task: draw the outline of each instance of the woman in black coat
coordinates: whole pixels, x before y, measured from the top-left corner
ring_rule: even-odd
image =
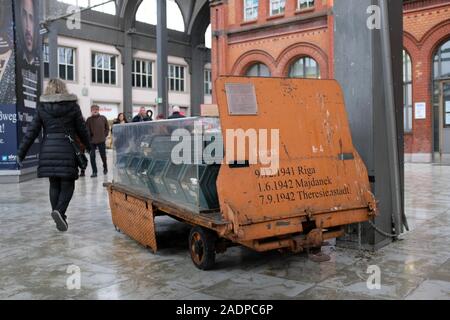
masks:
[[[78,168],[75,153],[66,133],[73,138],[78,137],[88,150],[90,150],[90,144],[87,130],[76,96],[68,93],[65,83],[57,79],[51,79],[44,94],[41,98],[35,116],[22,141],[18,151],[18,159],[20,164],[24,159],[28,151],[43,129],[43,140],[41,145],[38,170],[38,178],[50,178],[50,201],[53,210],[51,214],[59,231],[67,231],[68,227],[66,214],[65,214],[74,192],[75,182],[78,178]]]

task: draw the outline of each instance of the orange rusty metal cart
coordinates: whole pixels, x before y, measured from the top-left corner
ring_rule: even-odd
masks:
[[[189,241],[189,248],[193,263],[200,269],[207,270],[213,268],[216,253],[224,252],[228,246],[238,244],[260,252],[281,249],[286,249],[298,252],[313,248],[320,248],[325,240],[342,236],[345,225],[367,221],[376,214],[376,201],[371,191],[366,167],[352,143],[342,91],[337,82],[332,80],[314,80],[271,78],[221,77],[216,82],[216,94],[220,116],[220,122],[225,150],[225,163],[221,165],[217,180],[217,192],[221,209],[201,213],[190,211],[168,201],[155,200],[147,194],[115,182],[107,184],[113,223],[119,229],[137,241],[156,252],[155,216],[166,215],[192,225]],[[258,154],[278,159],[276,170],[269,171],[268,164],[252,163],[252,149],[245,144],[233,144],[237,139],[235,133],[240,131],[250,138],[252,130],[268,133],[272,131],[271,146],[260,144]],[[271,148],[278,141],[279,148]]]

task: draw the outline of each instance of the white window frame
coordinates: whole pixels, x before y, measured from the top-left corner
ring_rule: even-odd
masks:
[[[291,65],[289,71],[289,77],[293,78],[314,79],[321,79],[320,65],[319,64],[315,59],[309,56],[304,56],[297,58]],[[302,61],[302,66],[301,75],[295,75],[295,77],[292,73],[292,67],[300,61]],[[311,67],[311,63],[315,63],[316,72],[314,76],[309,76],[307,70],[308,72],[308,67]]]
[[[286,1],[287,0],[270,0],[270,16],[274,16],[283,14],[285,13]]]
[[[413,109],[412,92],[413,88],[412,69],[412,62],[411,58],[409,54],[406,50],[403,50],[403,83],[404,105],[404,132],[409,133],[413,132]]]
[[[44,43],[43,46],[43,57],[44,69],[44,73],[43,75],[45,79],[48,79],[49,77],[49,72],[48,70],[48,75],[45,75],[45,66],[47,65],[49,71],[49,62],[50,64],[49,57],[49,45],[46,43]]]
[[[94,61],[91,61],[91,83],[99,85],[104,85],[117,86],[118,82],[118,56],[113,54],[107,53],[97,52],[93,51],[91,55],[91,60],[95,57]],[[97,56],[101,56],[102,60],[102,66],[97,68]],[[98,71],[102,71],[102,81],[99,83],[98,76]],[[109,82],[105,84],[105,74],[109,72]],[[115,60],[115,69],[111,68],[112,63],[111,63],[113,57]],[[105,62],[108,57],[109,59],[109,68],[105,66]],[[93,69],[95,72],[95,80],[93,79],[92,74]],[[116,82],[112,83],[112,74],[114,74],[115,81]]]
[[[261,77],[271,77],[272,75],[272,73],[269,67],[265,64],[261,62],[256,62],[249,67],[246,72],[246,76]],[[268,74],[266,75],[264,75],[262,71],[263,68],[267,69]],[[251,75],[251,71],[255,68],[256,68],[256,75]]]
[[[132,82],[133,80],[132,87],[135,88],[145,88],[152,89],[154,88],[153,83],[154,64],[153,61],[149,60],[137,59],[133,59],[133,66],[134,72],[132,69]],[[138,73],[137,69],[137,65],[140,64],[140,70]],[[144,77],[146,80],[146,84],[144,87],[143,82]],[[140,83],[138,86],[138,78],[140,78]],[[148,69],[148,64],[150,67],[150,69]]]
[[[258,17],[259,1],[257,0],[243,0],[243,7],[244,21],[249,21],[256,20]]]
[[[186,92],[186,67],[182,65],[173,64],[169,64],[169,72],[168,76],[169,84],[168,82],[169,91],[178,92]],[[172,86],[172,82],[173,80],[173,84]],[[180,71],[183,70],[183,72]],[[183,73],[183,75],[180,74]]]
[[[212,73],[211,69],[205,69],[204,72],[204,94],[209,96],[212,95]]]
[[[77,78],[76,71],[76,50],[75,48],[60,46],[62,47],[58,47],[58,77],[63,80],[71,82],[75,82]],[[69,49],[70,50],[72,51],[72,55],[73,63],[71,64],[67,63],[68,53]],[[69,66],[73,68],[73,79],[69,79],[67,78]],[[60,50],[64,50],[64,55],[66,62],[61,62],[60,57]],[[61,66],[64,66],[65,72],[65,77],[63,78],[62,79],[60,70]]]
[[[303,10],[307,10],[311,9],[315,7],[315,1],[313,0],[297,0],[297,10],[301,11]],[[307,6],[302,8],[302,4],[303,5],[306,4],[306,5]]]
[[[75,82],[77,78],[76,59],[76,48],[61,46],[59,46],[58,49],[57,63],[58,67],[58,77],[64,81]],[[47,79],[49,78],[50,59],[49,55],[50,55],[48,43],[44,43],[43,46],[43,52],[44,74],[44,78]],[[73,58],[73,64],[65,63],[61,62],[60,57],[60,52],[61,48],[63,50],[72,50]],[[67,79],[67,76],[68,72],[67,71],[69,66],[73,67],[73,79]],[[65,67],[65,74],[66,76],[63,78],[61,77],[60,68],[63,64]],[[48,75],[45,74],[45,69],[46,65],[48,69]],[[67,59],[67,53],[66,51],[66,55],[65,59]]]

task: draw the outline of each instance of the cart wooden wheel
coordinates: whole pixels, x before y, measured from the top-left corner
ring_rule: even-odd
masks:
[[[189,239],[189,247],[192,260],[196,267],[202,270],[211,270],[215,263],[215,243],[217,239],[217,235],[211,231],[201,227],[197,226],[192,228]]]

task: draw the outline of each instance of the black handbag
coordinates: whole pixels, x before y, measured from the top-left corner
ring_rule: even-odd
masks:
[[[80,148],[70,135],[71,134],[66,134],[66,136],[71,144],[73,148],[76,158],[77,163],[79,168],[85,171],[88,165],[88,160],[85,154],[81,152]]]
[[[81,170],[85,170],[87,168],[88,164],[88,160],[85,154],[83,153],[78,145],[72,137],[66,128],[63,121],[61,119],[61,123],[63,128],[65,132],[65,135],[69,141],[74,151],[76,157],[76,161],[78,166]]]

